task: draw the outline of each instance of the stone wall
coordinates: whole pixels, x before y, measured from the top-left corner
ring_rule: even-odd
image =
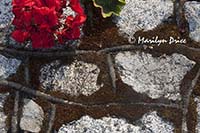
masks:
[[[80,133],[78,132],[95,133],[171,133],[200,132],[200,64],[200,12],[200,2],[194,1],[186,1],[174,2],[170,0],[151,0],[147,1],[129,0],[119,16],[111,18],[118,28],[119,34],[129,41],[116,46],[104,47],[97,50],[92,48],[88,50],[80,48],[71,51],[64,49],[44,51],[34,50],[18,49],[6,46],[7,38],[4,33],[11,29],[6,29],[13,16],[10,12],[9,6],[11,1],[0,1],[0,26],[1,30],[0,35],[0,120],[0,132],[17,132],[21,131],[36,132]],[[146,37],[150,37],[159,33],[163,38],[169,30],[161,28],[171,23],[176,24],[169,34],[178,30],[178,35],[189,38],[186,44],[179,43],[171,45],[167,42],[161,45],[139,45],[136,38],[140,35],[140,32],[144,33]],[[132,41],[135,37],[136,41]]]

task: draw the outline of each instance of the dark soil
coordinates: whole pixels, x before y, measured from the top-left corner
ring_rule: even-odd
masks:
[[[199,97],[200,95],[200,78],[199,78],[193,92],[192,98],[191,96],[190,100],[190,104],[188,108],[189,110],[187,117],[188,123],[188,128],[190,132],[191,130],[191,133],[197,132],[194,130],[196,129],[197,121],[197,104],[194,100],[195,97]]]
[[[146,113],[150,111],[154,111],[154,110],[158,111],[159,114],[164,120],[173,122],[175,125],[175,129],[176,133],[180,133],[181,131],[181,111],[175,109],[165,108],[153,108],[138,106],[130,106],[132,105],[125,106],[121,106],[99,107],[95,107],[89,108],[91,107],[85,108],[76,106],[72,106],[60,105],[59,104],[55,107],[57,107],[56,114],[56,118],[54,124],[54,128],[57,130],[64,124],[80,119],[83,116],[88,115],[96,119],[99,119],[103,117],[109,116],[126,119],[127,121],[131,123],[135,123],[138,120]],[[42,100],[38,99],[37,102],[41,106],[42,106],[44,110],[46,113],[46,117],[48,117],[49,107],[50,109],[50,104]],[[46,128],[45,126],[44,130]]]
[[[189,133],[194,133],[196,132],[195,128],[196,130],[197,120],[197,109],[196,111],[197,105],[194,100],[194,97],[191,97],[190,100],[190,104],[188,108],[187,121],[188,129]]]

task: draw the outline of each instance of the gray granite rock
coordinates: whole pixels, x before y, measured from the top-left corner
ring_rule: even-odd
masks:
[[[2,112],[0,112],[0,132],[3,133],[7,133],[7,129],[6,122],[7,116]]]
[[[0,44],[7,44],[7,43],[9,39],[8,38],[10,37],[6,37],[11,33],[11,24],[14,17],[14,14],[12,12],[12,0],[0,0]]]
[[[4,103],[6,99],[9,94],[10,93],[6,93],[4,94],[0,93],[0,111],[3,111],[4,105]]]
[[[104,117],[101,119],[94,119],[89,116],[83,116],[83,117],[76,121],[72,121],[72,122],[62,126],[59,130],[58,133],[117,133],[128,133],[127,131],[129,130],[134,132],[138,132],[140,128],[141,127],[135,126],[133,125],[128,123],[123,119],[114,118],[108,117]]]
[[[173,133],[174,131],[174,127],[172,123],[170,122],[165,121],[160,117],[159,117],[157,112],[155,111],[148,113],[143,116],[141,120],[141,122],[143,126],[140,127],[142,127],[141,132],[142,133]]]
[[[172,100],[181,100],[180,90],[180,86],[181,82],[185,75],[195,64],[195,62],[190,60],[184,56],[180,54],[175,53],[170,56],[165,55],[158,57],[152,57],[152,55],[147,53],[141,52],[121,52],[116,55],[115,60],[116,65],[120,74],[120,76],[123,82],[128,85],[132,87],[135,91],[139,93],[146,94],[153,99],[156,99],[162,97]]]
[[[145,30],[143,31],[151,30],[158,26],[158,25],[162,23],[162,21],[166,19],[173,14],[173,2],[170,0],[126,0],[126,4],[127,3],[122,10],[119,17],[116,18],[116,22],[120,32],[129,38],[132,38],[135,33],[136,32],[140,30]]]
[[[161,117],[158,116],[156,111],[154,111],[146,114],[138,121],[136,125],[134,124],[128,123],[126,120],[112,117],[104,117],[100,119],[96,119],[92,118],[89,116],[84,116],[78,120],[77,121],[73,121],[70,123],[64,125],[59,129],[58,133],[173,133],[174,127],[172,123],[164,121]]]
[[[184,6],[185,8],[184,7],[185,11],[185,16],[189,24],[189,28],[190,32],[189,36],[195,41],[200,42],[200,2],[194,1],[189,1],[191,2],[186,2]]]
[[[51,89],[57,91],[61,91],[72,96],[77,96],[81,94],[87,96],[91,95],[95,92],[101,88],[98,84],[97,86],[97,80],[100,70],[96,65],[88,63],[86,63],[82,61],[75,61],[70,65],[63,65],[59,62],[61,61],[56,61],[42,67],[41,70],[40,80],[41,84],[44,89]]]
[[[200,133],[200,97],[197,97],[194,99],[197,104],[197,110],[196,108],[197,112],[197,122],[196,129],[196,133]]]
[[[25,99],[24,102],[23,112],[20,122],[20,128],[23,130],[36,133],[40,131],[41,129],[41,125],[42,127],[44,117],[44,113],[41,107],[36,103],[32,100],[28,99]]]
[[[3,78],[7,78],[11,75],[16,73],[17,70],[21,63],[21,61],[16,59],[8,58],[4,57],[6,56],[0,55],[0,79]]]
[[[0,28],[6,28],[4,27],[11,23],[12,20],[14,16],[12,12],[12,5],[11,4],[12,0],[1,0],[0,3]]]
[[[4,103],[6,99],[9,94],[7,93],[3,94],[0,94],[0,133],[7,133],[7,129],[6,122],[7,117],[3,111],[3,109]]]

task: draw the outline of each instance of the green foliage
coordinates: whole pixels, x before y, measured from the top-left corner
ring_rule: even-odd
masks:
[[[93,0],[94,6],[97,7],[101,8],[102,15],[104,18],[109,17],[113,14],[118,15],[119,15],[120,12],[122,8],[125,4],[125,0]]]

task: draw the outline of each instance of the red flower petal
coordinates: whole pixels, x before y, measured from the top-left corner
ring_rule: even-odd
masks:
[[[79,0],[70,0],[70,6],[72,9],[73,10],[79,14],[84,14],[84,11],[80,4]]]
[[[16,31],[12,32],[12,35],[11,35],[13,39],[14,39],[19,42],[22,43],[27,39],[28,39],[29,35],[29,34],[30,33],[19,30],[14,30]]]
[[[72,40],[77,39],[80,37],[80,29],[79,28],[76,28],[69,30],[65,33],[65,37],[68,39]]]
[[[35,4],[34,0],[13,0],[12,3],[13,6],[22,6],[20,7],[24,6],[23,7],[27,6],[31,7]]]
[[[77,15],[74,20],[72,24],[72,27],[77,27],[82,25],[86,20],[86,16],[84,15]]]
[[[35,48],[49,48],[53,46],[54,46],[54,38],[53,34],[48,32],[49,31],[40,31],[38,32],[32,33],[31,37],[32,43],[32,47]]]
[[[34,21],[35,23],[40,25],[41,24],[48,24],[50,28],[51,27],[54,26],[58,24],[58,18],[57,16],[54,8],[43,7],[39,8],[35,7],[33,13]]]
[[[15,17],[12,23],[14,25],[18,28],[20,28],[29,27],[31,24],[32,16],[32,12],[23,10],[22,8],[16,7],[14,9],[13,7],[13,12],[15,15]]]

